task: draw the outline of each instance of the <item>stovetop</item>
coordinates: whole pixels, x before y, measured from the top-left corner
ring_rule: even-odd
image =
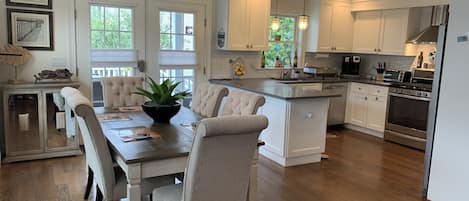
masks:
[[[392,83],[391,83],[390,87],[406,89],[419,91],[432,92],[432,86],[431,84],[415,83],[406,83],[398,82],[394,82]]]

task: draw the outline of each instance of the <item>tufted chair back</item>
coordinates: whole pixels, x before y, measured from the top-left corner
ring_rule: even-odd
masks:
[[[184,182],[183,201],[237,201],[246,200],[247,193],[250,174],[250,168],[255,151],[259,134],[268,126],[268,119],[264,116],[252,115],[246,116],[228,116],[203,119],[197,129],[189,157]]]
[[[257,95],[253,93],[241,91],[239,90],[231,90],[228,96],[224,105],[223,110],[221,115],[223,116],[234,115],[255,115],[257,112],[259,107],[263,106],[265,103],[265,98],[262,96]]]
[[[200,84],[197,88],[194,94],[191,107],[193,111],[206,118],[216,117],[218,114],[222,99],[228,95],[228,89],[224,87],[218,85],[206,84]]]
[[[136,91],[136,87],[143,87],[144,79],[143,77],[109,77],[107,78],[102,78],[101,82],[103,89],[104,107],[118,107],[135,106],[139,106],[143,104],[145,100],[143,96],[132,93]]]

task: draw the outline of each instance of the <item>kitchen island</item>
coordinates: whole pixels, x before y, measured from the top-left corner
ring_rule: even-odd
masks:
[[[325,146],[327,127],[327,118],[329,106],[329,98],[341,96],[341,94],[335,90],[323,90],[320,83],[303,84],[293,83],[282,83],[276,80],[266,79],[246,79],[242,80],[211,80],[211,84],[217,84],[226,86],[231,90],[237,89],[252,92],[263,96],[267,99],[265,104],[257,113],[267,116],[269,120],[269,127],[262,133],[260,138],[267,144],[260,149],[261,154],[270,159],[285,167],[311,163],[320,162],[321,158],[321,154],[325,152]]]

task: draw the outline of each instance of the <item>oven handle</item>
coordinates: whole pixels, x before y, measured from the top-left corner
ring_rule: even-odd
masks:
[[[404,98],[415,100],[425,101],[430,102],[431,100],[430,98],[418,97],[407,95],[393,93],[389,93],[389,96],[392,96]]]

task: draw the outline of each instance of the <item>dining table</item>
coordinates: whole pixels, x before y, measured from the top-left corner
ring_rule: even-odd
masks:
[[[105,115],[116,114],[127,117],[122,119],[100,120],[103,131],[110,147],[111,155],[126,175],[127,183],[127,200],[132,201],[140,201],[142,196],[141,193],[141,183],[143,179],[180,173],[185,171],[195,134],[195,130],[191,127],[203,118],[188,108],[184,107],[171,119],[169,123],[161,123],[155,122],[141,110],[131,111],[125,111],[114,108],[95,107],[95,111],[96,115]],[[146,128],[159,137],[152,137],[148,139],[125,142],[121,137],[117,131],[132,128]],[[258,149],[256,149],[252,163],[247,198],[246,200],[251,201],[256,200],[257,183],[257,171]],[[265,144],[260,140],[257,147]]]

